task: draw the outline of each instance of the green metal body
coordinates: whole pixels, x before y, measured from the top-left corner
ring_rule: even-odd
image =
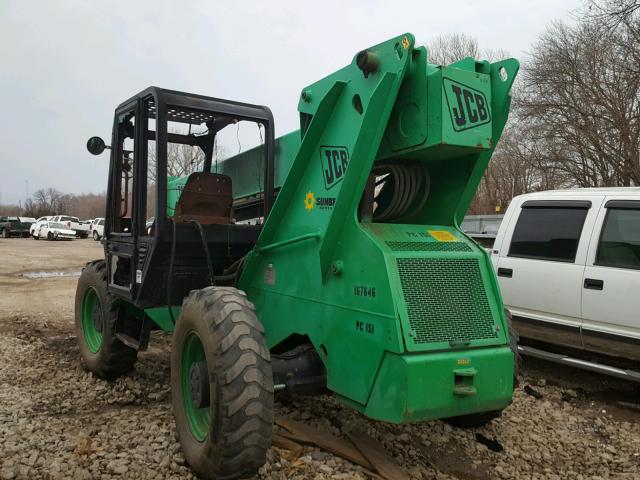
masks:
[[[408,33],[368,49],[377,60],[378,69],[365,76],[354,60],[351,64],[304,89],[298,105],[302,129],[277,140],[276,183],[281,188],[255,248],[248,256],[239,286],[255,304],[271,349],[295,335],[308,336],[326,365],[329,388],[345,403],[373,418],[401,423],[500,409],[511,403],[513,359],[498,285],[487,253],[458,229],[480,181],[508,117],[510,89],[519,66],[513,58],[492,64],[466,59],[446,67],[429,64],[425,47],[414,48],[414,37]],[[432,190],[422,208],[393,224],[358,220],[358,206],[373,166],[378,162],[420,162],[427,166]],[[251,169],[260,156],[251,150],[219,164],[221,173]],[[250,183],[234,181],[234,196],[240,198],[259,194]],[[147,314],[163,328],[171,329],[165,308],[147,310]],[[184,180],[172,179],[169,184],[169,202],[175,202]],[[328,161],[333,161],[332,182],[327,182]]]

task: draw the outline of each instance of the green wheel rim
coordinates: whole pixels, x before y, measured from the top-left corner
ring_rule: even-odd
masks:
[[[99,297],[96,291],[93,287],[89,287],[85,293],[83,301],[82,320],[82,327],[85,341],[89,349],[93,354],[99,351],[102,345],[102,333],[96,329],[95,315],[99,315],[102,324],[103,314]]]
[[[210,407],[197,408],[193,405],[190,388],[189,377],[191,367],[194,363],[201,362],[206,362],[204,347],[200,338],[193,330],[186,335],[182,352],[181,373],[181,380],[183,401],[184,409],[191,432],[196,439],[201,442],[205,439],[208,433],[211,422],[211,414]]]

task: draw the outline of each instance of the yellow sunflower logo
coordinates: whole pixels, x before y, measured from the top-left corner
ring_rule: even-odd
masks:
[[[306,196],[304,201],[306,210],[310,211],[314,208],[315,202],[315,197],[313,192],[307,192]]]

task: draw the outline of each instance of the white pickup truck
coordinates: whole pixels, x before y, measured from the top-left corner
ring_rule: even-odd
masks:
[[[514,325],[520,335],[523,353],[640,382],[640,188],[628,188],[601,188],[540,192],[518,196],[513,199],[500,226],[491,254],[505,305],[512,312]]]
[[[88,238],[90,225],[88,224],[81,223],[79,219],[76,217],[62,215],[58,215],[53,217],[48,221],[56,223],[61,223],[71,230],[75,231],[77,236],[81,238]]]

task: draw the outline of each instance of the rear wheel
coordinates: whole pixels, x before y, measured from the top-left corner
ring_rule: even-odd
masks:
[[[102,259],[87,264],[83,270],[78,282],[75,301],[75,326],[82,362],[86,369],[103,378],[112,379],[131,370],[137,358],[137,351],[125,345],[115,336],[119,310],[116,299],[107,292],[106,264]]]
[[[444,420],[456,427],[465,428],[479,427],[488,423],[501,415],[502,410],[497,410],[493,411],[483,412],[448,418]],[[513,386],[514,390],[519,384],[519,376],[521,361],[520,355],[518,349],[519,337],[512,325],[512,317],[510,311],[505,308],[505,315],[507,319],[510,343],[510,347],[514,355],[514,365]]]
[[[191,293],[184,301],[174,334],[171,356],[171,379],[173,407],[179,438],[185,458],[195,472],[203,478],[212,479],[222,478],[227,479],[245,478],[256,474],[266,460],[266,454],[271,442],[273,419],[273,383],[269,352],[267,348],[262,326],[256,315],[254,307],[240,290],[228,287],[209,287]]]

